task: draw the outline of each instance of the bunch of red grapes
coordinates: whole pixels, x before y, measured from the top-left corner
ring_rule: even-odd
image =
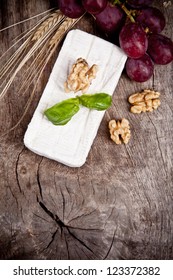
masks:
[[[78,18],[86,12],[90,13],[95,19],[97,26],[108,36],[115,37],[119,36],[119,45],[128,57],[126,64],[126,72],[130,79],[139,82],[145,82],[153,75],[154,67],[154,63],[164,65],[170,63],[173,59],[173,43],[171,39],[159,33],[165,28],[165,18],[162,12],[157,8],[150,6],[154,0],[116,0],[112,1],[104,0],[59,0],[59,7],[63,14],[72,18]]]

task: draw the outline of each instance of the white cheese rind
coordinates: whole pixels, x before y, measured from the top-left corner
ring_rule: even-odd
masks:
[[[79,30],[72,30],[67,35],[53,69],[48,82],[43,93],[39,103],[35,111],[24,137],[24,143],[26,147],[37,154],[57,161],[71,167],[81,167],[85,162],[92,144],[97,132],[105,111],[90,110],[86,108],[82,107],[78,113],[64,126],[55,126],[42,114],[46,109],[63,100],[77,96],[73,93],[65,93],[64,88],[64,83],[71,68],[73,63],[80,57],[85,58],[89,65],[96,64],[100,67],[95,80],[94,79],[87,93],[105,92],[112,95],[118,82],[127,58],[121,49],[114,45],[102,39],[95,36]]]

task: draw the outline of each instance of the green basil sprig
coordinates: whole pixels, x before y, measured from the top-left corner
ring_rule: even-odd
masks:
[[[101,110],[105,110],[111,106],[112,99],[111,96],[105,93],[97,93],[95,94],[83,94],[83,95],[78,97],[79,99],[80,104],[91,109],[95,109],[101,111]]]
[[[76,98],[72,98],[68,99],[56,104],[53,106],[47,109],[44,113],[48,119],[50,121],[55,125],[64,125],[68,123],[74,115],[78,112],[80,108],[80,104],[90,109],[95,109],[99,111],[108,109],[111,105],[112,101],[112,97],[109,95],[105,93],[97,93],[95,94],[84,94],[81,96],[77,96]]]
[[[71,98],[69,99],[68,99],[56,104],[53,106],[47,109],[44,113],[48,119],[50,121],[55,125],[64,125],[69,122],[74,115],[78,112],[80,108],[79,103],[79,99],[77,98]]]

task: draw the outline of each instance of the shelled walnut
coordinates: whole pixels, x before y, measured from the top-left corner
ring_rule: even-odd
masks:
[[[126,144],[129,142],[131,135],[129,121],[126,119],[124,118],[120,121],[110,120],[109,123],[110,136],[113,141],[118,145],[123,143]]]
[[[93,64],[89,69],[89,66],[86,60],[82,58],[78,58],[76,62],[72,66],[72,68],[68,76],[67,80],[64,84],[65,91],[68,92],[72,91],[76,92],[81,90],[82,92],[86,92],[88,89],[92,81],[92,80],[96,78],[96,74],[98,70],[98,66],[95,64]]]
[[[140,93],[136,93],[131,95],[128,99],[129,103],[133,105],[130,110],[133,113],[139,114],[142,112],[151,112],[159,107],[161,103],[159,97],[160,97],[160,93],[155,91],[146,89]]]

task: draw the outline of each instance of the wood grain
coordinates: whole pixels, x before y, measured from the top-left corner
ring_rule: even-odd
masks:
[[[173,68],[172,64],[165,66],[156,66],[153,77],[147,82],[140,84],[129,81],[124,72],[114,93],[113,105],[106,113],[101,124],[96,138],[93,144],[85,165],[80,168],[70,168],[58,163],[36,155],[24,147],[23,142],[24,133],[36,107],[49,75],[57,54],[46,69],[37,89],[37,93],[25,118],[16,130],[5,137],[1,137],[0,146],[0,259],[7,259],[167,259],[173,259],[173,143],[172,139],[173,131],[173,97],[172,92]],[[27,1],[8,0],[0,2],[0,24],[1,28],[28,17],[42,12],[54,5],[53,1],[44,0],[40,1],[33,0]],[[23,75],[22,70],[7,95],[0,103],[0,128],[1,134],[14,125],[22,114],[24,105],[30,93],[29,89],[25,96],[18,95],[17,86]],[[153,88],[161,93],[161,105],[156,112],[134,115],[129,112],[128,95],[146,88]],[[130,121],[132,136],[128,145],[117,146],[109,139],[108,121],[113,118],[117,119],[126,118]],[[36,22],[36,18],[32,20],[0,34],[1,54],[11,45],[13,39]],[[154,5],[164,12],[167,24],[163,33],[173,38],[172,24],[173,4],[167,8],[163,7],[163,1],[154,1]],[[100,36],[92,18],[88,15],[76,25],[81,29]]]

